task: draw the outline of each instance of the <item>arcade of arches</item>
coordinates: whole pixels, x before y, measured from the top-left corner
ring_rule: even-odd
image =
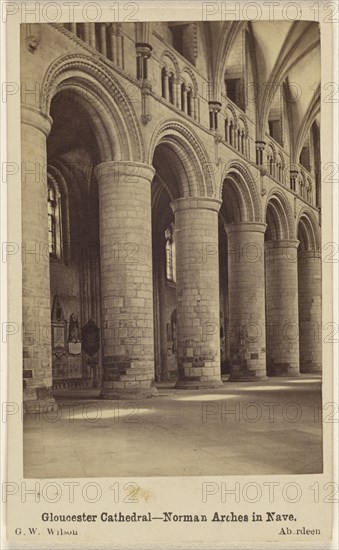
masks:
[[[24,393],[27,412],[41,405],[54,408],[54,391],[72,388],[97,388],[104,399],[154,395],[156,382],[172,382],[181,389],[217,388],[224,383],[321,372],[321,291],[319,89],[308,85],[319,73],[319,33],[317,25],[307,22],[214,23],[158,23],[22,25],[22,79],[28,91],[34,89],[33,82],[40,82],[39,93],[24,93],[22,109],[23,231],[27,260],[23,263]],[[275,52],[265,58],[265,45],[277,25],[281,26]],[[292,80],[302,91],[299,101],[292,101]],[[259,82],[272,83],[262,94]]]

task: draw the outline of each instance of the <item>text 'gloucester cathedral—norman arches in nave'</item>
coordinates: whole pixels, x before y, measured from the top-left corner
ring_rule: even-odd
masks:
[[[320,41],[318,24],[307,22],[222,22],[22,24],[21,58],[22,106],[22,236],[27,252],[23,263],[24,397],[27,412],[40,406],[55,407],[53,391],[70,388],[101,388],[101,397],[111,399],[152,395],[156,381],[174,381],[177,388],[213,388],[232,381],[246,381],[321,372],[321,306]]]

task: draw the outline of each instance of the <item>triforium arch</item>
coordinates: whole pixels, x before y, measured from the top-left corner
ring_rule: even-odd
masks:
[[[264,255],[263,250],[265,225],[262,221],[261,209],[255,183],[249,171],[240,163],[230,162],[223,175],[221,193],[222,203],[219,220],[220,315],[222,327],[221,333],[223,340],[221,341],[222,357],[230,373],[229,381],[245,381],[266,378],[265,339]]]
[[[265,235],[265,272],[266,294],[266,337],[267,359],[267,372],[269,376],[291,376],[299,374],[299,350],[298,305],[297,256],[298,240],[295,239],[295,231],[292,211],[289,203],[282,192],[275,190],[267,197],[266,208],[266,219],[267,227]]]
[[[113,160],[127,160],[144,161],[144,147],[139,123],[128,95],[113,76],[97,59],[95,63],[92,58],[82,54],[61,56],[53,62],[46,73],[43,83],[40,109],[43,114],[48,115],[52,98],[61,90],[68,91],[70,95],[74,94],[74,99],[84,106],[88,113],[96,130],[96,134],[99,141],[102,154],[101,162],[107,162]]]
[[[309,209],[303,208],[299,214],[297,222],[297,236],[300,243],[298,251],[298,295],[299,317],[299,337],[300,373],[317,373],[321,372],[321,354],[322,350],[321,345],[322,340],[321,319],[322,306],[321,291],[321,248],[319,227],[313,214]]]

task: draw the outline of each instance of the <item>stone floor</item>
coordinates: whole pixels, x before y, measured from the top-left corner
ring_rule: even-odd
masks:
[[[259,383],[225,383],[223,388],[209,391],[175,390],[170,384],[160,384],[158,396],[134,402],[100,400],[94,392],[90,398],[84,399],[80,390],[77,395],[58,397],[59,412],[38,417],[27,415],[24,425],[24,475],[29,478],[62,477],[171,476],[282,474],[320,473],[322,469],[322,428],[320,416],[321,404],[321,380],[318,376],[302,375],[297,378],[275,378]]]

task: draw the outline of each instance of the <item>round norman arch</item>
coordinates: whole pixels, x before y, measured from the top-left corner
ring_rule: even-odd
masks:
[[[61,56],[51,64],[46,73],[43,81],[40,108],[43,114],[48,116],[52,99],[61,91],[66,92],[86,110],[94,127],[101,153],[101,163],[113,160],[127,160],[144,161],[144,150],[141,130],[135,113],[130,100],[121,86],[99,61],[82,54]]]
[[[267,154],[270,148],[271,149],[273,153],[273,160],[276,161],[277,155],[277,151],[276,147],[272,141],[271,140],[267,142],[266,151]]]
[[[190,196],[202,196],[215,197],[213,174],[211,168],[211,163],[204,147],[199,139],[194,132],[179,121],[175,120],[162,123],[156,128],[150,141],[148,156],[148,163],[152,164],[156,148],[163,147],[166,155],[170,158],[177,173],[180,184],[180,192],[183,197]]]
[[[175,70],[175,77],[178,82],[180,75],[180,70],[179,65],[176,58],[174,54],[168,50],[165,50],[162,54],[160,59],[162,67],[167,67],[166,60],[166,58],[170,59],[174,66]]]
[[[308,210],[307,208],[303,208],[300,212],[296,224],[297,235],[300,242],[300,249],[304,251],[313,250],[319,251],[321,246],[321,239],[319,227],[312,211]]]
[[[242,122],[244,126],[247,137],[249,134],[249,130],[247,121],[245,117],[241,115],[238,118],[238,120]]]
[[[295,238],[295,229],[292,211],[289,202],[283,193],[278,190],[273,190],[268,195],[265,208],[265,219],[267,223],[267,227],[265,237],[266,240],[281,240],[285,239],[287,240]]]
[[[193,92],[195,96],[197,95],[198,91],[198,85],[197,81],[193,72],[189,67],[185,66],[181,72],[181,75],[184,80],[184,75],[187,74],[190,78],[192,82],[193,86]]]
[[[233,221],[251,221],[260,222],[262,218],[260,203],[255,183],[252,176],[245,165],[237,161],[232,161],[227,164],[222,177],[219,198],[225,202],[229,201],[231,207],[235,218]]]
[[[225,105],[224,114],[226,118],[228,115],[227,110],[228,110],[232,113],[234,122],[237,123],[237,115],[236,111],[233,106],[229,103],[228,103]]]

